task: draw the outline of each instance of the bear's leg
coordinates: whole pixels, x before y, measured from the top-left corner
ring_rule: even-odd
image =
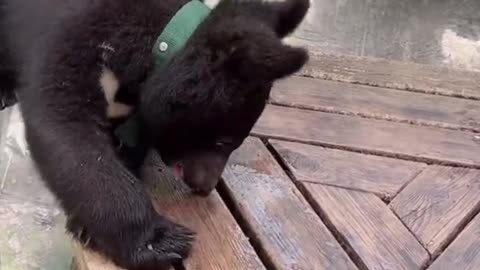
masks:
[[[108,127],[101,119],[94,107],[89,107],[86,99],[75,99],[75,96],[52,93],[85,93],[71,89],[42,88],[43,99],[48,98],[49,102],[40,102],[38,92],[22,91],[22,111],[24,115],[27,139],[32,155],[43,178],[62,206],[67,217],[67,228],[74,237],[87,248],[91,249],[107,257],[121,267],[131,270],[167,269],[171,264],[188,257],[194,235],[190,230],[157,214],[142,184],[122,163],[116,154]]]
[[[8,49],[6,35],[6,30],[3,22],[5,13],[5,1],[0,1],[0,111],[15,104],[16,104],[17,100],[15,92],[15,89],[17,85],[17,71],[11,59],[11,53]]]
[[[14,105],[17,101],[15,93],[16,83],[17,82],[16,73],[13,66],[10,61],[8,56],[8,52],[4,45],[0,44],[0,111],[6,108]],[[0,37],[0,43],[4,41]]]

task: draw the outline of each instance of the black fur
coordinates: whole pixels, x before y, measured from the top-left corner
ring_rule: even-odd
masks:
[[[134,174],[144,157],[144,151],[136,155],[122,153],[112,134],[116,121],[107,118],[105,111],[107,103],[99,85],[99,77],[103,67],[110,68],[119,79],[121,88],[116,100],[135,106],[140,116],[142,143],[157,150],[167,164],[183,166],[184,180],[193,188],[207,194],[214,188],[231,152],[241,144],[264,109],[273,82],[298,70],[307,60],[307,54],[303,49],[290,47],[281,43],[281,38],[294,30],[302,20],[308,8],[308,0],[289,0],[284,3],[263,3],[258,1],[224,0],[199,27],[183,51],[176,56],[168,69],[160,72],[154,70],[151,53],[156,38],[171,17],[188,0],[0,0],[2,12],[0,54],[2,63],[0,88],[4,97],[13,93],[5,90],[15,86],[26,127],[26,134],[33,158],[46,183],[58,199],[68,217],[67,229],[87,246],[111,258],[115,263],[128,269],[164,269],[172,263],[188,256],[194,236],[190,230],[172,222],[156,213],[141,182]],[[115,51],[104,51],[101,44],[109,44]]]

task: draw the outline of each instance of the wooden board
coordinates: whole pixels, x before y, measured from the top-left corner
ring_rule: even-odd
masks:
[[[369,58],[341,55],[329,55],[318,53],[313,49],[310,53],[311,55],[309,63],[297,74],[318,78],[383,87],[453,96],[457,96],[471,98],[480,99],[480,73],[476,72],[446,68],[447,67],[425,65],[405,62],[381,59],[377,58]]]
[[[480,210],[480,198],[479,194],[480,186],[480,171],[462,168],[454,168],[438,166],[430,166],[409,185],[391,202],[390,206],[430,252],[435,255],[443,249],[446,244],[450,241],[472,216]]]
[[[215,191],[206,198],[192,195],[189,189],[184,187],[182,182],[176,182],[159,179],[160,175],[155,167],[150,167],[146,174],[146,178],[151,180],[155,179],[152,197],[159,212],[169,217],[176,222],[181,223],[193,229],[198,234],[191,258],[187,263],[187,269],[206,270],[231,270],[240,269],[244,270],[257,269],[265,269],[249,242],[247,237],[243,233],[231,214],[216,191]]]
[[[401,222],[379,198],[373,194],[317,184],[304,182],[302,184],[310,195],[319,211],[324,216],[324,220],[328,220],[351,247],[365,266],[369,269],[387,269],[391,270],[400,269],[420,269],[427,261],[429,257],[427,252]]]
[[[393,196],[422,170],[426,165],[422,163],[411,162],[388,158],[361,154],[338,150],[330,149],[303,144],[282,141],[272,140],[271,143],[292,172],[296,180],[314,182],[330,185],[373,192],[385,199],[390,200]]]
[[[345,83],[294,76],[276,83],[271,95],[271,102],[276,104],[350,115],[356,115],[364,117],[432,126],[480,131],[480,101],[403,91]]]
[[[352,149],[353,150],[369,152],[395,157],[400,156],[404,158],[450,164],[462,164],[471,166],[480,167],[480,137],[474,133],[428,127],[413,126],[408,124],[397,123],[332,114],[269,105],[253,129],[253,134],[260,136],[291,140]]]
[[[431,266],[428,270],[450,270],[454,269],[463,270],[476,270],[480,269],[480,215],[478,215],[465,229],[458,237]]]
[[[251,236],[261,247],[262,251],[273,266],[273,269],[303,269],[307,270],[334,269],[357,269],[319,218],[311,208],[262,143],[257,139],[250,138],[233,155],[224,174],[225,188],[236,208],[251,232]]]
[[[72,262],[72,270],[125,270],[125,269],[118,267],[102,256],[96,253],[89,250],[83,248],[81,244],[73,240],[73,249],[74,259]]]
[[[198,234],[193,247],[192,255],[186,264],[187,269],[204,270],[261,270],[265,269],[246,237],[221,199],[216,191],[206,198],[194,196],[182,183],[157,172],[159,167],[150,166],[145,169],[145,177],[151,189],[152,199],[157,210],[174,221],[185,225],[192,229]],[[80,270],[119,270],[104,262],[95,254],[86,254],[86,268]],[[153,161],[149,163],[158,163]]]

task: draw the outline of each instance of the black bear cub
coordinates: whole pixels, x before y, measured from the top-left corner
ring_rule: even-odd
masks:
[[[282,39],[296,28],[303,19],[309,7],[309,0],[291,0],[268,2],[249,0],[222,0],[200,24],[181,51],[176,54],[166,69],[155,69],[152,52],[156,39],[173,16],[189,0],[0,0],[1,23],[0,42],[0,86],[2,105],[11,104],[13,87],[25,121],[26,133],[32,156],[44,180],[63,208],[68,218],[67,227],[70,233],[87,247],[106,256],[118,265],[127,269],[167,269],[171,263],[187,258],[195,235],[189,229],[170,221],[156,212],[137,174],[147,149],[155,149],[166,163],[173,168],[194,191],[206,195],[214,188],[232,151],[240,146],[264,109],[274,81],[292,74],[301,68],[308,59],[306,50],[282,44]],[[132,114],[138,115],[139,145],[134,151],[122,145],[113,131]]]

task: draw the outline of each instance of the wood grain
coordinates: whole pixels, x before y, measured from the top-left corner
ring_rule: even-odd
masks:
[[[292,140],[317,144],[347,148],[395,157],[400,156],[411,159],[432,161],[440,163],[453,164],[460,164],[471,166],[480,167],[480,137],[474,133],[428,127],[413,126],[408,124],[397,123],[332,114],[269,105],[253,129],[253,134],[258,136]]]
[[[310,77],[353,83],[390,88],[423,92],[428,93],[462,97],[480,99],[480,72],[452,69],[446,67],[426,65],[375,58],[370,58],[341,55],[330,55],[319,53],[314,49],[310,51],[311,57],[309,62],[298,74]]]
[[[271,95],[271,103],[350,115],[358,115],[364,117],[440,127],[480,131],[480,101],[403,91],[345,83],[294,76],[276,83]]]
[[[224,174],[224,179],[226,190],[235,206],[249,228],[253,237],[258,243],[275,269],[297,269],[308,270],[331,269],[357,269],[346,254],[288,177],[276,162],[262,143],[257,139],[249,138],[240,149],[233,154]]]
[[[197,237],[190,260],[187,261],[187,269],[204,270],[257,270],[266,269],[263,265],[250,244],[247,238],[243,233],[217,192],[215,191],[206,198],[192,195],[189,189],[185,187],[181,181],[176,181],[166,177],[167,174],[162,174],[158,173],[158,168],[151,166],[146,169],[145,177],[151,184],[153,181],[152,194],[152,198],[159,213],[161,213],[176,222],[183,224],[192,229],[197,233]]]
[[[385,199],[389,200],[405,185],[426,167],[425,164],[363,154],[331,149],[296,143],[282,141],[272,140],[271,143],[292,172],[296,180],[314,182],[353,189],[356,189],[375,193]]]
[[[480,171],[462,168],[454,168],[438,166],[430,166],[409,185],[391,202],[390,206],[430,252],[435,255],[442,250],[444,246],[448,243],[465,224],[480,208],[480,198],[478,190],[480,190]]]
[[[432,265],[428,270],[450,270],[454,269],[469,270],[478,270],[480,266],[480,214],[472,221],[458,237],[445,251]]]
[[[204,270],[261,270],[265,269],[249,242],[215,190],[208,198],[194,196],[180,181],[176,181],[167,174],[158,173],[159,166],[147,166],[144,173],[146,181],[156,208],[158,212],[174,221],[187,226],[196,232],[197,236],[190,259],[186,263],[187,269]],[[80,270],[121,270],[96,254],[80,250],[87,268],[80,268]],[[82,262],[82,256],[76,256],[78,262]],[[150,164],[159,162],[154,159]]]
[[[387,269],[391,270],[400,269],[419,269],[425,264],[429,257],[427,252],[401,222],[379,198],[373,194],[310,183],[302,183],[319,210],[323,214],[325,219],[329,220],[338,232],[349,244],[368,269]]]
[[[118,267],[112,263],[104,257],[90,250],[83,248],[81,244],[73,240],[73,249],[74,259],[72,262],[72,270],[125,270],[125,269]]]

